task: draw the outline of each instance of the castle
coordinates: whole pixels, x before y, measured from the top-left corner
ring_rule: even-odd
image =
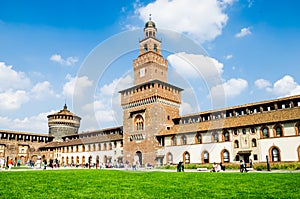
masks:
[[[300,95],[208,111],[188,115],[180,116],[179,111],[183,89],[168,83],[168,62],[161,54],[161,42],[156,37],[157,31],[155,23],[151,19],[145,24],[144,33],[144,38],[139,42],[140,50],[138,57],[133,61],[134,86],[118,92],[121,96],[121,105],[123,109],[123,126],[79,133],[80,122],[81,118],[68,110],[66,105],[58,112],[48,116],[49,134],[39,134],[0,130],[0,158],[19,160],[24,163],[29,160],[46,159],[47,161],[57,159],[60,163],[68,165],[72,164],[100,163],[121,164],[127,162],[132,163],[158,165],[175,164],[182,160],[185,164],[194,163],[210,163],[214,162],[233,163],[243,159],[247,163],[251,159],[255,162],[266,162],[267,158],[272,162],[281,162],[300,161]]]

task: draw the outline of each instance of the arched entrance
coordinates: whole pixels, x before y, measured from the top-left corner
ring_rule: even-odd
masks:
[[[137,151],[134,158],[134,162],[138,162],[140,164],[138,165],[143,165],[142,158],[142,152],[141,151]]]

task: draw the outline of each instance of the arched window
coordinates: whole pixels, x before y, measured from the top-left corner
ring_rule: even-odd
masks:
[[[185,164],[189,164],[190,162],[190,154],[187,152],[186,151],[183,155],[183,159]]]
[[[234,135],[237,136],[239,132],[238,133],[238,129],[234,129],[233,132]]]
[[[257,144],[256,139],[253,138],[252,141],[252,147],[257,147]]]
[[[82,145],[82,152],[85,152],[85,145]]]
[[[212,138],[213,142],[218,142],[219,141],[218,137],[218,133],[217,132],[213,132],[212,134]]]
[[[209,153],[206,151],[205,150],[202,154],[202,162],[205,163],[209,163]]]
[[[227,163],[230,162],[229,153],[225,148],[221,153],[222,162],[225,163],[223,162]]]
[[[141,115],[137,115],[135,118],[134,122],[135,124],[135,128],[137,131],[142,130],[144,130],[144,120],[142,116]]]
[[[239,144],[238,140],[235,140],[234,143],[234,148],[239,148]]]
[[[154,44],[154,51],[157,52],[157,44]]]
[[[104,150],[107,150],[107,145],[108,144],[104,143]]]
[[[267,127],[263,127],[261,130],[262,136],[262,138],[269,138],[269,129]]]
[[[226,129],[223,133],[223,141],[230,141],[229,133]]]
[[[171,144],[172,146],[176,146],[177,145],[177,141],[176,136],[173,136],[171,139]]]
[[[276,147],[272,147],[270,151],[270,155],[272,163],[273,162],[280,162],[280,152],[278,148]]]
[[[187,139],[185,135],[182,135],[181,138],[181,143],[182,145],[186,145],[187,143]]]
[[[172,153],[169,152],[167,155],[167,163],[171,165],[172,163],[173,165],[173,157]]]
[[[295,127],[296,135],[300,135],[300,122],[297,122],[295,125]]]
[[[144,52],[147,52],[148,51],[148,47],[147,44],[144,44]]]
[[[297,149],[298,153],[298,161],[300,161],[300,144],[298,147],[298,151]]]
[[[201,144],[202,142],[202,137],[200,133],[197,133],[195,137],[195,143],[197,144]]]
[[[274,131],[275,137],[282,137],[283,135],[283,130],[281,125],[277,125],[274,127]]]

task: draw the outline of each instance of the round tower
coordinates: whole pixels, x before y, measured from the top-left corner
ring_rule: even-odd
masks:
[[[63,109],[56,113],[48,115],[47,117],[48,119],[49,135],[54,137],[53,141],[63,141],[62,138],[63,137],[67,135],[71,135],[78,134],[78,130],[80,126],[80,122],[81,118],[68,110],[66,104],[65,104],[63,108]]]

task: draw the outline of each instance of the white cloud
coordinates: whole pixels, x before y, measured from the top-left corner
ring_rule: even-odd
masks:
[[[300,85],[296,82],[295,82],[294,78],[289,75],[285,75],[284,77],[274,83],[272,88],[267,88],[267,92],[268,91],[278,96],[287,96],[300,94]]]
[[[30,99],[29,95],[26,91],[22,90],[17,90],[15,91],[11,89],[7,90],[7,91],[0,93],[0,109],[5,110],[14,110],[20,108],[21,105],[29,101]]]
[[[248,8],[251,8],[253,6],[254,0],[248,0]]]
[[[233,58],[233,55],[231,54],[227,55],[225,57],[226,60],[229,60]]]
[[[264,79],[259,79],[255,81],[255,86],[259,89],[261,89],[271,86],[271,83],[268,81]]]
[[[49,111],[51,112],[39,113],[38,115],[22,118],[23,119],[17,118],[13,119],[6,117],[1,117],[0,115],[0,124],[1,128],[14,131],[25,131],[35,133],[48,133],[48,124],[47,115],[54,113],[54,111]]]
[[[77,62],[78,62],[78,58],[76,57],[68,57],[65,59],[59,54],[53,54],[50,58],[51,61],[56,62],[62,65],[72,66],[73,65]]]
[[[231,98],[238,96],[243,91],[247,88],[248,84],[248,83],[246,80],[238,78],[238,79],[233,78],[223,83],[211,88],[211,98],[214,99],[218,99]]]
[[[55,94],[50,83],[51,82],[45,81],[44,82],[40,82],[35,85],[31,90],[31,94],[32,94],[34,98],[40,100],[50,96],[55,96]],[[57,95],[56,97],[58,97]]]
[[[0,92],[2,92],[8,89],[24,89],[30,87],[30,79],[22,72],[18,72],[14,70],[13,70],[12,66],[7,66],[4,62],[0,62]]]
[[[182,101],[181,105],[180,106],[180,113],[183,114],[189,114],[194,113],[199,111],[199,107],[194,107],[190,104],[186,102]]]
[[[238,33],[234,36],[238,38],[244,37],[253,33],[251,32],[250,27],[246,27],[248,28],[242,28],[239,33]]]
[[[133,85],[133,80],[131,76],[129,75],[128,75],[123,78],[119,78],[114,80],[109,84],[107,84],[100,88],[100,91],[101,95],[113,95],[113,94],[118,92],[119,91],[127,88]]]
[[[97,124],[101,126],[111,126],[122,125],[122,121],[123,115],[122,110],[120,106],[120,95],[119,91],[128,88],[133,85],[133,78],[129,75],[121,78],[114,79],[111,83],[104,85],[98,89],[95,96],[95,101],[87,103],[82,107],[81,111],[82,111],[81,115],[83,115],[83,119],[85,122],[84,126],[81,127],[84,129],[91,129],[91,127],[98,128]]]
[[[204,80],[209,81],[213,80],[220,79],[223,72],[223,64],[221,63],[217,60],[213,58],[209,57],[203,55],[189,54],[182,52],[170,55],[167,58],[172,67],[176,68],[176,72],[186,78],[193,78],[202,77]]]
[[[145,6],[142,6],[138,4],[135,5],[135,13],[137,13],[138,17],[144,21],[147,21],[149,18],[149,13],[151,13],[155,22],[157,22],[157,25],[162,28],[172,30],[181,33],[185,33],[191,37],[195,39],[201,43],[205,41],[209,41],[214,39],[221,34],[223,27],[227,24],[228,16],[224,12],[227,6],[232,4],[234,2],[231,0],[220,1],[216,0],[208,0],[204,1],[194,0],[174,0],[170,1],[166,0],[157,0]]]
[[[70,77],[72,76],[68,74],[65,78],[69,81],[63,85],[63,95],[66,96],[72,97],[75,96],[80,97],[84,96],[84,93],[86,89],[92,87],[93,83],[91,80],[89,80],[87,76],[75,77]]]

